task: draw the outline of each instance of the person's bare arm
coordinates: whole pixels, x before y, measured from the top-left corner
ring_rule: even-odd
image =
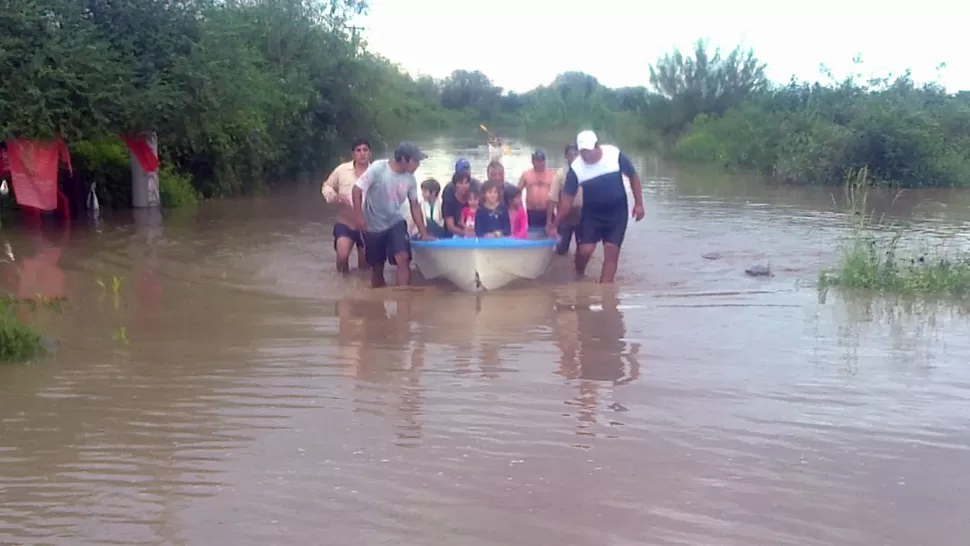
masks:
[[[465,232],[463,228],[456,225],[454,218],[450,216],[445,219],[445,226],[451,234],[459,236],[463,236]]]
[[[631,191],[633,195],[635,207],[643,208],[642,184],[637,172],[631,161],[621,152],[619,155],[619,165],[621,173],[629,179],[630,183]]]
[[[341,202],[341,197],[339,194],[339,189],[338,182],[339,178],[338,171],[340,167],[338,166],[323,183],[321,190],[324,198],[328,203]]]
[[[354,216],[357,222],[357,230],[365,231],[366,227],[362,207],[363,195],[363,191],[359,186],[355,186],[352,190],[352,203],[354,212]]]
[[[517,188],[520,192],[525,188],[526,184],[526,177],[524,172],[520,177],[519,182],[518,180]]]
[[[409,199],[409,202],[411,215],[418,232],[422,239],[428,239],[429,237],[423,211],[420,202],[416,199]]]

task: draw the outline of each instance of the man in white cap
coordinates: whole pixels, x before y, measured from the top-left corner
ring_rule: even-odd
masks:
[[[576,229],[577,248],[575,255],[575,268],[578,277],[583,275],[597,244],[603,242],[604,261],[599,282],[606,284],[613,283],[618,265],[620,251],[627,227],[629,207],[623,177],[629,178],[634,200],[632,215],[638,223],[645,217],[641,182],[632,163],[617,147],[610,145],[600,145],[595,132],[586,130],[579,133],[576,140],[579,156],[571,164],[561,191],[557,216],[548,226],[549,235],[557,235],[560,219],[567,217],[580,187],[584,190],[580,222]]]

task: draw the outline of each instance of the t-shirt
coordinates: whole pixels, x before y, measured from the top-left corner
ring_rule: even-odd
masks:
[[[404,220],[401,209],[405,201],[418,199],[418,183],[413,173],[396,173],[390,168],[388,160],[377,160],[360,176],[355,185],[365,193],[363,209],[367,232],[380,232],[388,230],[396,224]]]
[[[461,220],[461,213],[465,205],[458,200],[455,194],[455,183],[448,183],[442,191],[441,198],[441,210],[443,222],[452,217],[456,224],[459,224]],[[480,192],[481,186],[481,182],[472,177],[470,184],[470,188],[477,188]]]
[[[509,210],[509,214],[511,226],[511,236],[517,238],[528,238],[528,232],[529,228],[528,223],[528,215],[524,207],[514,211]]]
[[[592,213],[612,214],[618,209],[628,209],[628,201],[623,176],[631,177],[636,176],[635,168],[627,157],[617,147],[610,145],[601,145],[602,157],[596,164],[586,164],[580,156],[572,163],[561,190],[568,195],[575,196],[581,187],[583,191],[583,214]]]
[[[483,237],[488,234],[496,232],[500,232],[503,236],[507,236],[511,235],[511,225],[508,211],[505,206],[500,205],[495,209],[490,209],[484,206],[479,206],[475,218],[475,232],[477,237]]]

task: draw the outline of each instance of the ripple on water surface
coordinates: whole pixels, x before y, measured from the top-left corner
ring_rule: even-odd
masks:
[[[318,187],[296,197],[207,204],[193,221],[166,220],[163,233],[129,225],[77,237],[60,262],[75,295],[64,314],[45,318],[63,340],[60,354],[32,365],[0,367],[0,544],[224,544],[595,545],[962,544],[968,534],[968,403],[970,388],[965,318],[929,306],[904,312],[891,304],[831,297],[822,302],[812,284],[838,232],[829,197],[745,186],[737,196],[676,183],[660,174],[646,182],[647,222],[630,228],[617,289],[569,281],[569,260],[556,259],[548,277],[494,294],[462,295],[439,283],[420,282],[417,290],[368,290],[365,275],[342,279],[332,273],[330,226],[318,203]],[[743,271],[755,263],[771,264],[774,277],[751,279]],[[454,160],[443,155],[426,168],[437,177]],[[116,298],[109,287],[113,275],[124,280]],[[640,161],[645,173],[660,167]],[[935,218],[928,230],[945,230]]]

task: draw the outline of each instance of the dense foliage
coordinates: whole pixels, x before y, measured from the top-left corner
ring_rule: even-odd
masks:
[[[457,70],[445,79],[413,78],[387,60],[369,52],[350,20],[367,9],[366,0],[7,0],[0,9],[0,134],[39,139],[59,134],[68,140],[77,173],[85,184],[96,182],[103,207],[130,206],[130,166],[120,134],[156,131],[166,175],[161,188],[168,205],[189,204],[198,198],[254,192],[273,182],[318,175],[346,154],[346,146],[355,136],[368,136],[377,146],[423,130],[459,129],[472,132],[482,122],[505,130],[556,131],[590,127],[610,134],[628,145],[652,145],[685,160],[718,163],[733,169],[748,169],[789,181],[823,183],[840,181],[848,170],[868,164],[874,179],[912,186],[954,186],[970,184],[970,100],[932,87],[915,87],[908,78],[860,83],[856,78],[830,85],[792,83],[781,87],[769,84],[762,65],[752,52],[735,49],[725,56],[700,42],[691,56],[675,51],[649,67],[649,87],[609,89],[585,73],[569,72],[527,93],[505,92],[480,71]]]

